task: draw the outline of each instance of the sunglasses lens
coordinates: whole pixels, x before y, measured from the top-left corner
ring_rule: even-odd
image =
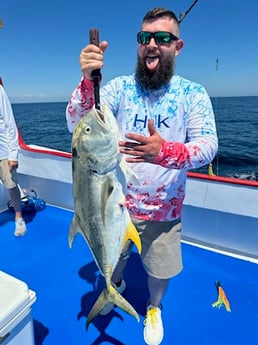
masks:
[[[170,34],[166,32],[156,32],[154,35],[155,40],[157,44],[166,44],[170,43],[172,39]]]
[[[147,32],[142,32],[144,31],[140,32],[137,35],[137,39],[138,43],[145,45],[149,43],[151,38],[151,33]]]
[[[165,32],[161,31],[155,32],[154,33],[145,31],[140,31],[142,32],[138,32],[137,37],[137,42],[140,44],[145,45],[149,44],[152,37],[155,39],[156,44],[162,45],[163,44],[168,44],[172,41],[178,40],[178,38],[169,32]]]

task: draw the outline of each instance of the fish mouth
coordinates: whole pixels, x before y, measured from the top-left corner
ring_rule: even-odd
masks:
[[[101,110],[97,110],[96,114],[99,119],[102,123],[105,123],[105,121],[106,123],[104,114]]]

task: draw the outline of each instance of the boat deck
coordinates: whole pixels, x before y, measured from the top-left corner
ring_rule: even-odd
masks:
[[[36,291],[37,299],[33,306],[35,345],[84,345],[110,344],[119,345],[139,345],[144,344],[142,333],[147,294],[146,276],[137,253],[133,252],[125,272],[125,278],[127,282],[126,299],[134,306],[140,317],[140,324],[131,316],[116,308],[106,317],[98,316],[89,327],[88,331],[85,330],[86,317],[91,307],[102,289],[103,283],[87,246],[80,234],[76,237],[72,249],[68,248],[68,231],[73,212],[47,205],[46,209],[26,218],[28,231],[24,237],[16,238],[13,234],[13,215],[8,211],[1,213],[0,220],[0,269],[27,283],[30,289]],[[258,264],[234,258],[184,243],[182,243],[185,270],[172,280],[164,300],[163,317],[165,332],[163,344],[172,345],[231,345],[254,344],[258,337]],[[216,281],[220,281],[227,295],[231,305],[231,312],[227,312],[224,307],[217,309],[210,305],[217,300]]]

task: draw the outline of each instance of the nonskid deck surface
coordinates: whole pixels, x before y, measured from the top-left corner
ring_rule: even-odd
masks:
[[[86,244],[80,235],[76,236],[72,250],[68,246],[68,231],[73,212],[46,205],[46,209],[26,218],[28,231],[24,237],[18,238],[13,235],[14,226],[13,215],[7,211],[0,214],[0,269],[27,283],[30,288],[36,292],[37,298],[32,310],[34,319],[35,345],[92,345],[103,344],[126,345],[144,345],[142,333],[147,295],[146,275],[142,267],[137,253],[133,251],[125,273],[127,288],[124,296],[133,305],[140,316],[140,324],[131,316],[116,308],[106,317],[98,316],[89,327],[88,331],[85,330],[86,317],[102,288],[103,282]],[[258,265],[205,250],[183,243],[184,270],[171,283],[163,303],[163,317],[165,332],[163,344],[170,345],[231,345],[254,344],[258,336]],[[228,313],[225,308],[217,309],[210,305],[218,299],[215,281],[220,281],[230,302],[232,311]]]

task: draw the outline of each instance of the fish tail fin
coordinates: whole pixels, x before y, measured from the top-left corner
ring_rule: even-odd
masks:
[[[69,247],[72,248],[73,241],[75,236],[78,232],[79,231],[78,228],[78,224],[76,220],[76,219],[75,215],[72,220],[72,222],[70,226],[68,241],[69,243]]]
[[[108,303],[112,303],[119,307],[126,312],[131,315],[135,317],[138,322],[139,322],[139,318],[138,314],[128,301],[110,284],[108,287],[103,290],[95,303],[89,312],[86,324],[86,330],[88,330],[89,325],[92,321]]]
[[[141,254],[142,248],[141,244],[141,240],[138,232],[135,226],[132,222],[131,220],[130,220],[123,242],[123,248],[125,244],[129,238],[135,245],[139,253],[140,254]]]

